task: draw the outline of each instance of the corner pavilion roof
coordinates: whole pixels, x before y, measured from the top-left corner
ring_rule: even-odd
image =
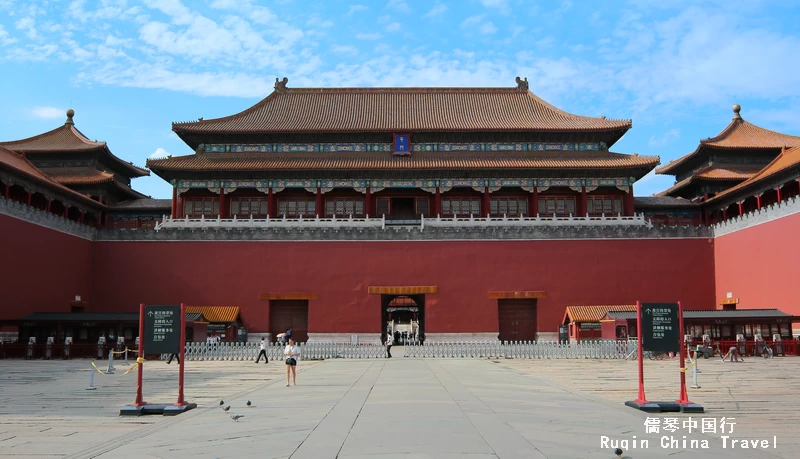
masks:
[[[149,176],[149,171],[124,161],[111,153],[105,142],[92,141],[82,134],[75,126],[73,121],[74,111],[70,109],[67,113],[67,119],[64,125],[50,131],[28,138],[14,141],[0,142],[1,146],[13,151],[29,154],[46,153],[61,153],[84,152],[99,150],[103,152],[115,163],[119,165],[132,177]]]
[[[772,177],[780,173],[788,170],[794,167],[800,168],[800,146],[793,146],[795,147],[785,148],[773,161],[747,180],[716,195],[706,202],[719,202],[743,194],[747,189],[747,193],[759,188],[760,184]]]
[[[741,118],[740,113],[741,108],[738,104],[733,106],[734,117],[727,127],[715,137],[700,141],[698,147],[692,152],[661,167],[656,169],[656,174],[676,175],[680,173],[681,168],[689,159],[698,155],[703,148],[729,149],[765,149],[772,148],[779,149],[785,147],[800,146],[800,137],[788,135],[765,129],[748,122]]]
[[[274,92],[255,105],[235,115],[214,119],[173,123],[173,130],[192,146],[186,135],[197,134],[333,133],[398,132],[447,132],[528,131],[561,132],[618,131],[607,144],[612,144],[633,125],[630,120],[612,120],[574,115],[558,109],[544,101],[528,90],[527,81],[518,80],[518,86],[513,88],[287,88],[285,79],[277,83]]]
[[[105,207],[104,205],[90,198],[67,187],[45,174],[22,155],[13,151],[7,149],[0,146],[0,168],[8,169],[25,176],[51,189],[58,191],[64,195],[81,201],[85,203],[89,203],[96,207]]]
[[[746,165],[733,165],[725,164],[723,165],[712,165],[697,171],[691,176],[677,183],[668,189],[656,194],[659,196],[669,196],[679,190],[695,182],[703,180],[712,181],[743,181],[752,177],[762,170],[762,166]]]
[[[299,170],[340,171],[359,170],[363,171],[412,170],[421,171],[432,170],[520,169],[639,169],[642,176],[659,163],[659,157],[621,154],[603,151],[591,152],[541,152],[522,154],[488,152],[478,153],[425,152],[416,152],[409,156],[400,157],[389,154],[371,153],[343,153],[334,155],[315,153],[268,154],[248,153],[200,153],[184,156],[148,160],[146,165],[157,173],[161,171],[295,171]]]

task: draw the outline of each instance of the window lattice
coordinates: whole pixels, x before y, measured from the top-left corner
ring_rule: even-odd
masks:
[[[364,217],[364,198],[354,197],[348,197],[346,198],[330,198],[326,199],[326,217],[331,217],[335,214],[338,217],[348,217],[352,215],[354,217]],[[381,200],[379,200],[379,207],[380,207]]]

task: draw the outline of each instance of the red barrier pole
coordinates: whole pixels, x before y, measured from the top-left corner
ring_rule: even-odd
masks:
[[[179,386],[178,399],[175,406],[182,406],[187,404],[184,400],[184,374],[185,352],[185,323],[186,307],[185,303],[181,303],[180,308],[180,348],[179,353],[180,357],[179,368]]]
[[[140,303],[139,335],[139,340],[137,360],[138,366],[138,374],[137,387],[136,402],[131,406],[142,406],[147,403],[143,400],[142,390],[143,382],[143,369],[144,353],[143,353],[144,337],[145,305]]]
[[[639,389],[638,396],[634,403],[642,405],[650,403],[646,400],[644,388],[643,361],[643,347],[642,324],[641,302],[637,301],[636,305],[637,319],[637,329],[638,341],[637,345],[638,349],[638,360],[639,382]]]
[[[683,336],[684,332],[683,317],[683,310],[680,300],[678,303],[679,323],[680,331],[679,335],[680,361],[680,393],[679,398],[675,403],[684,404],[692,404],[692,402],[688,400],[688,396],[686,388],[686,379],[685,356],[685,349],[683,345]]]

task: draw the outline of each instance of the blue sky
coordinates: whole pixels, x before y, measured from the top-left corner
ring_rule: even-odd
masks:
[[[611,150],[660,156],[663,164],[693,150],[700,139],[716,135],[732,119],[731,105],[741,103],[743,118],[763,127],[800,136],[800,35],[796,23],[800,8],[795,1],[566,1],[478,0],[442,1],[383,0],[379,1],[117,0],[0,0],[0,64],[2,68],[0,141],[29,137],[62,125],[66,108],[74,108],[76,125],[88,138],[107,141],[113,153],[140,166],[153,154],[186,155],[192,151],[171,132],[171,122],[227,116],[251,106],[271,92],[276,77],[289,77],[289,87],[386,86],[514,86],[514,76],[528,77],[531,91],[556,106],[580,115],[633,119],[633,128]],[[170,187],[156,176],[136,179],[133,187],[154,197],[171,197]],[[672,185],[669,176],[647,176],[636,185],[636,195],[650,195]]]

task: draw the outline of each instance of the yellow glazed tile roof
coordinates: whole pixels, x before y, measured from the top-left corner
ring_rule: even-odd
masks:
[[[239,315],[240,310],[238,306],[187,306],[186,311],[188,313],[200,313],[211,323],[228,323],[236,321]]]

